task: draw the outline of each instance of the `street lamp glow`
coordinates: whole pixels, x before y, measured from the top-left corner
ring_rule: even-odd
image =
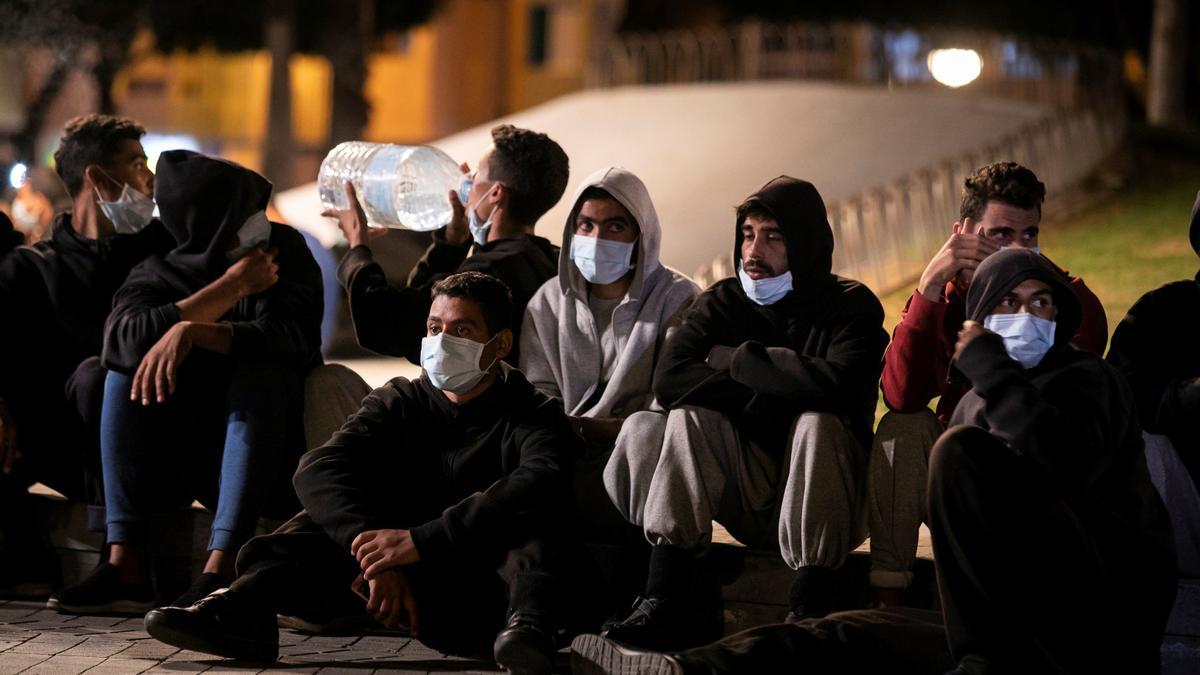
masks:
[[[9,182],[12,187],[18,189],[24,184],[28,173],[26,164],[18,163],[11,168],[9,175]]]
[[[966,85],[978,78],[982,69],[982,61],[978,53],[970,49],[953,48],[932,50],[928,55],[927,64],[932,77],[941,84],[954,88]]]

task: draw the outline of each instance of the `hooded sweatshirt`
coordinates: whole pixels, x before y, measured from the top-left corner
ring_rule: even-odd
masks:
[[[796,416],[807,411],[826,412],[843,416],[866,452],[870,445],[878,378],[887,337],[882,327],[883,310],[876,296],[864,284],[831,274],[833,238],[822,199],[812,184],[782,175],[768,183],[750,198],[774,217],[786,236],[789,269],[793,276],[792,291],[774,305],[760,306],[747,297],[737,278],[723,279],[701,294],[685,315],[681,326],[667,341],[655,373],[654,390],[659,402],[668,409],[691,404],[727,414],[744,434],[767,449],[780,449]],[[706,360],[716,345],[733,348],[729,368],[714,368]],[[734,261],[741,259],[741,222],[735,222]]]
[[[419,364],[421,339],[426,336],[426,321],[431,303],[432,288],[435,283],[455,273],[472,271],[487,274],[503,281],[511,289],[514,305],[514,347],[504,361],[514,365],[519,363],[520,329],[525,307],[538,288],[556,273],[559,250],[543,237],[526,234],[490,241],[481,246],[471,242],[461,246],[447,243],[444,228],[433,233],[433,242],[411,272],[405,288],[389,286],[383,270],[365,244],[349,249],[338,268],[338,277],[346,291],[357,340],[362,347],[384,355],[404,357],[414,364]]]
[[[50,238],[30,246],[18,247],[0,263],[0,313],[4,318],[4,328],[0,330],[0,397],[13,404],[44,406],[48,397],[62,398],[64,385],[82,360],[101,354],[105,322],[111,310],[114,295],[132,269],[149,256],[167,252],[174,243],[161,222],[154,220],[136,234],[117,234],[97,240],[84,238],[73,229],[70,213],[62,213],[54,219]]]
[[[955,360],[953,366],[968,378],[973,388],[961,399],[950,424],[973,424],[984,428],[1029,462],[1038,475],[1030,478],[1067,502],[1088,534],[1088,543],[1113,584],[1099,580],[1118,603],[1133,600],[1141,607],[1161,609],[1160,615],[1142,614],[1128,624],[1132,643],[1157,651],[1175,592],[1175,545],[1163,505],[1150,480],[1144,453],[1144,446],[1130,388],[1119,372],[1094,354],[1068,344],[1079,324],[1081,311],[1075,293],[1059,269],[1042,256],[1024,249],[1007,249],[991,256],[978,267],[966,302],[967,318],[982,323],[1006,293],[1027,279],[1038,279],[1050,286],[1058,313],[1053,347],[1035,367],[1027,370],[1007,355],[1001,336],[990,332],[973,339]]]
[[[1145,294],[1133,305],[1114,332],[1107,360],[1125,374],[1132,388],[1138,414],[1146,432],[1167,435],[1186,466],[1193,481],[1200,486],[1200,351],[1200,272],[1195,278],[1173,282]],[[1191,212],[1190,240],[1194,250],[1200,255],[1200,192]]]
[[[106,324],[103,357],[105,367],[132,374],[148,350],[182,317],[176,304],[219,278],[232,264],[226,252],[235,235],[249,217],[267,208],[272,185],[258,174],[235,163],[186,150],[163,152],[157,165],[156,198],[164,225],[174,238],[177,246],[165,255],[152,256],[134,269],[114,299],[113,309]],[[263,293],[243,298],[219,320],[232,328],[231,359],[277,360],[303,372],[320,362],[320,324],[323,310],[321,273],[301,234],[289,226],[272,222],[268,247],[277,251],[278,281]]]
[[[24,239],[22,233],[16,231],[10,218],[5,214],[0,211],[0,261],[12,250],[23,243]]]
[[[916,290],[906,304],[886,353],[881,382],[884,402],[891,411],[911,413],[925,409],[934,398],[940,397],[936,409],[937,417],[945,424],[967,387],[948,378],[950,361],[964,316],[967,291],[951,280],[944,289],[944,302],[932,302]],[[1075,292],[1082,312],[1081,320],[1071,342],[1080,348],[1099,355],[1103,354],[1108,335],[1108,322],[1102,304],[1080,277],[1069,277],[1068,271],[1059,269]]]
[[[651,377],[668,333],[700,291],[685,275],[660,264],[661,229],[654,206],[642,180],[623,168],[612,167],[594,172],[576,190],[573,209],[566,219],[556,278],[546,282],[533,297],[524,314],[520,368],[530,382],[542,392],[562,400],[568,415],[589,417],[623,417],[655,406]],[[606,378],[603,369],[602,335],[590,305],[588,284],[570,257],[571,243],[575,235],[575,219],[582,205],[582,196],[589,188],[601,188],[620,204],[636,219],[640,232],[635,249],[635,271],[629,289],[612,312],[611,324],[617,355]]]

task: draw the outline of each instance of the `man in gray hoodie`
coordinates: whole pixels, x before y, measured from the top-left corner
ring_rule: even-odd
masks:
[[[593,172],[577,189],[572,210],[564,227],[557,277],[546,282],[535,294],[526,309],[521,337],[520,367],[532,384],[545,394],[561,400],[577,431],[587,442],[587,453],[575,476],[575,492],[584,538],[620,542],[629,524],[611,504],[600,478],[626,418],[633,416],[648,423],[631,424],[631,429],[661,429],[666,419],[652,392],[652,373],[670,328],[675,325],[698,293],[698,287],[686,276],[659,263],[661,230],[655,209],[644,183],[626,168],[610,167]]]

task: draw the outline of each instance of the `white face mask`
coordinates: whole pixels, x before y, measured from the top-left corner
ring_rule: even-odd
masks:
[[[487,243],[488,237],[492,224],[490,220],[495,210],[494,206],[492,212],[485,221],[481,223],[478,215],[474,207],[468,205],[467,209],[469,229],[477,246],[482,246]],[[465,193],[461,184],[458,192],[461,200],[469,192],[474,182],[471,178],[470,183],[466,188]],[[481,203],[490,194],[491,190],[479,199]],[[463,201],[466,204],[465,198]]]
[[[618,280],[635,267],[631,262],[635,242],[621,242],[608,240],[597,237],[574,235],[571,242],[570,257],[581,274],[588,282],[595,284],[609,284]]]
[[[1002,336],[1008,355],[1026,369],[1030,369],[1038,365],[1053,345],[1056,326],[1056,322],[1038,317],[1026,312],[1014,314],[993,314],[983,318],[983,327]]]
[[[745,272],[740,261],[738,267],[738,278],[746,295],[755,303],[764,306],[774,304],[785,297],[792,289],[793,281],[791,272],[787,271],[780,275],[757,280],[753,279]]]
[[[459,394],[468,391],[480,382],[486,374],[495,364],[495,360],[482,370],[478,364],[484,348],[489,343],[480,343],[473,340],[440,333],[422,338],[420,363],[433,386],[444,391]]]
[[[271,233],[271,225],[263,210],[251,215],[239,229],[237,233],[239,244],[237,248],[227,252],[228,259],[232,262],[239,260],[256,247],[269,241]]]
[[[125,182],[120,195],[116,201],[105,201],[97,187],[94,188],[101,211],[112,223],[117,234],[130,234],[138,232],[149,223],[154,213],[156,206],[153,199],[132,188],[129,184]],[[105,172],[101,172],[113,182],[118,182]]]

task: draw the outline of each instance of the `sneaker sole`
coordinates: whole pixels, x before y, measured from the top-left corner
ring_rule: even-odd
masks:
[[[617,643],[594,634],[584,634],[575,638],[571,645],[571,670],[574,675],[683,675],[682,667],[665,654],[627,649]]]
[[[148,613],[144,625],[145,629],[150,636],[163,643],[186,650],[200,652],[237,660],[259,663],[270,663],[278,660],[278,644],[251,640],[229,635],[223,635],[213,640],[193,633],[177,630],[163,622],[155,620],[157,613]]]
[[[142,615],[155,607],[155,602],[151,600],[144,601],[126,600],[120,600],[98,605],[79,605],[65,604],[55,598],[50,598],[46,604],[46,608],[60,613],[85,615],[94,614],[117,614]]]

